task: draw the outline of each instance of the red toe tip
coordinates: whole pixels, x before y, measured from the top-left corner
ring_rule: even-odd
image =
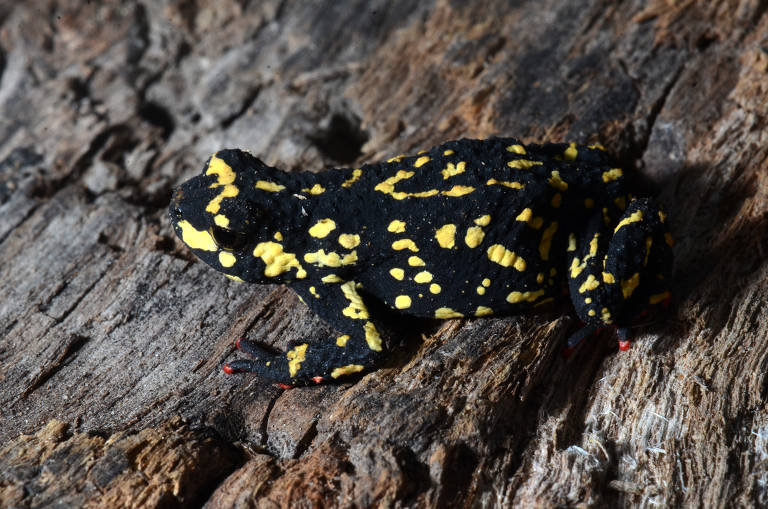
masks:
[[[241,342],[242,338],[237,338],[235,342],[235,347],[238,349],[242,348],[241,347]]]
[[[619,340],[618,343],[618,347],[620,351],[625,351],[629,350],[631,345],[630,340]]]
[[[229,364],[225,364],[222,369],[226,374],[230,375],[235,373],[235,371]]]
[[[283,389],[290,389],[294,387],[291,385],[281,383],[277,383],[278,386]]]
[[[322,383],[324,379],[322,376],[316,376],[312,378],[313,381],[318,384]]]

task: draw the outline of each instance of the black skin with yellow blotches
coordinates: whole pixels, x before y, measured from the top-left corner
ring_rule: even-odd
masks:
[[[320,172],[283,173],[242,150],[221,150],[208,160],[202,174],[187,181],[175,192],[169,215],[178,236],[199,258],[236,281],[288,284],[308,306],[338,331],[338,336],[295,342],[288,352],[273,354],[244,339],[236,345],[252,358],[225,365],[226,372],[252,371],[288,386],[340,378],[372,368],[385,352],[381,322],[374,301],[406,315],[435,318],[476,317],[524,312],[555,299],[567,285],[577,315],[586,325],[568,341],[571,346],[600,327],[616,327],[622,348],[627,346],[628,327],[648,308],[668,301],[673,242],[666,228],[664,214],[650,198],[634,199],[621,169],[601,148],[568,144],[524,145],[512,138],[451,141],[413,156],[399,156],[386,162]]]

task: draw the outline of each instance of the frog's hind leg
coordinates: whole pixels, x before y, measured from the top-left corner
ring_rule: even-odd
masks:
[[[668,287],[672,261],[671,239],[664,223],[664,214],[651,199],[638,199],[631,202],[620,219],[615,223],[604,220],[599,212],[591,217],[578,237],[573,236],[568,248],[569,274],[569,289],[576,313],[585,324],[594,328],[610,327],[616,330],[620,349],[625,350],[629,347],[629,327],[643,314],[647,307],[662,302],[669,297]],[[589,335],[588,331],[578,331],[568,345],[573,346]]]

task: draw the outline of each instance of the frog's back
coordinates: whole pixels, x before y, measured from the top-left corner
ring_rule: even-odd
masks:
[[[523,146],[515,139],[492,138],[488,140],[460,140],[447,143],[411,157],[398,156],[384,163],[362,166],[359,170],[359,179],[350,186],[345,208],[355,211],[356,229],[368,243],[361,246],[362,258],[375,261],[358,276],[365,289],[391,306],[413,315],[443,317],[513,312],[520,308],[543,302],[556,293],[563,270],[568,230],[589,212],[584,205],[585,189],[590,189],[598,203],[605,201],[605,190],[594,190],[606,168],[599,166],[599,153],[591,164],[575,164],[567,159],[569,145]]]

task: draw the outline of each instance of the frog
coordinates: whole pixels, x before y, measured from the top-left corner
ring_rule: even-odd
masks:
[[[235,344],[246,356],[223,365],[226,373],[254,373],[288,387],[345,379],[366,373],[378,366],[389,350],[383,308],[398,314],[435,319],[480,318],[533,312],[567,295],[582,326],[567,340],[567,350],[604,328],[615,330],[621,351],[630,347],[630,329],[648,310],[669,302],[673,243],[665,213],[652,197],[635,197],[624,171],[602,146],[567,143],[524,144],[516,138],[495,137],[449,141],[410,156],[400,155],[382,162],[318,171],[284,171],[268,165],[245,149],[220,149],[205,162],[202,172],[174,190],[168,213],[176,235],[199,259],[236,282],[287,285],[314,312],[337,332],[331,336],[293,340],[286,351],[275,351],[245,338]]]

